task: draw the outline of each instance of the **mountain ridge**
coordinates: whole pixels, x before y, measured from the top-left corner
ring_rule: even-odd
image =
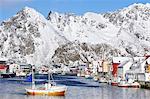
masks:
[[[41,14],[32,8],[26,7],[11,18],[6,21],[3,21],[0,26],[0,37],[1,35],[0,44],[0,56],[8,58],[14,60],[15,62],[35,64],[38,66],[41,65],[49,65],[53,61],[58,62],[62,62],[68,64],[75,62],[80,62],[82,63],[84,59],[88,58],[89,60],[85,62],[91,61],[90,57],[97,59],[102,58],[102,53],[96,51],[104,49],[103,53],[107,53],[105,57],[109,57],[107,58],[110,59],[114,56],[144,56],[144,54],[149,54],[150,50],[150,28],[149,30],[150,22],[150,4],[134,4],[129,6],[123,9],[120,9],[114,12],[110,12],[101,14],[90,12],[85,13],[83,16],[79,16],[72,14],[60,14],[56,12],[49,12],[47,19]],[[85,50],[85,48],[82,49],[81,49],[84,43],[87,47],[86,48],[90,48],[92,50]],[[74,55],[69,52],[73,51]],[[76,56],[74,52],[78,52]],[[64,57],[69,57],[65,60]],[[60,59],[62,61],[56,61]],[[77,55],[78,57],[76,61]]]

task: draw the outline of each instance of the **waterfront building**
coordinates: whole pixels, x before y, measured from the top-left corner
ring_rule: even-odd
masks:
[[[16,73],[16,76],[25,76],[31,72],[31,67],[33,67],[29,64],[14,64],[14,68],[13,69],[14,71],[12,72]]]
[[[0,64],[0,74],[6,73],[7,71],[7,66],[3,65],[4,64]]]
[[[43,65],[39,67],[38,68],[38,73],[41,74],[48,74],[48,70],[49,70],[48,66]]]
[[[118,66],[122,63],[131,59],[128,57],[113,57],[112,66],[112,75],[113,77],[117,77],[118,75]]]
[[[18,70],[20,70],[20,65],[12,63],[13,64],[9,64],[9,73],[14,73]]]
[[[70,70],[69,66],[63,65],[61,65],[62,74],[64,75],[70,72]],[[73,73],[73,70],[72,71]]]
[[[118,70],[117,75],[119,79],[118,78],[119,82],[121,80],[126,80],[126,74],[127,70],[129,70],[132,65],[132,64],[131,60],[127,60],[123,62],[119,65],[118,66]]]
[[[133,79],[135,82],[135,80],[140,81],[150,81],[150,76],[149,67],[150,61],[149,63],[150,59],[150,56],[149,58],[143,57],[137,57],[139,58],[134,58],[138,60],[134,60],[133,64],[130,69],[130,70],[127,71],[126,74],[129,79]]]
[[[0,59],[0,74],[3,74],[7,72],[8,67],[6,61],[8,60],[4,59]]]
[[[150,57],[148,57],[146,63],[145,70],[146,68],[146,73],[150,73]]]
[[[98,61],[94,60],[92,63],[93,67],[92,73],[94,74],[92,75],[98,75],[98,69],[99,65]]]
[[[108,61],[104,60],[102,62],[102,70],[104,73],[108,73],[109,71],[109,65]]]

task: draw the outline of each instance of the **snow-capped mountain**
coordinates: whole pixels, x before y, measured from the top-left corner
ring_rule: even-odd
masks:
[[[48,18],[48,19],[53,25],[55,29],[61,31],[65,36],[67,38],[71,41],[78,40],[81,42],[85,42],[95,44],[104,43],[109,44],[118,49],[121,51],[121,54],[126,55],[130,54],[133,56],[142,56],[149,51],[150,45],[150,4],[134,4],[126,8],[118,10],[118,11],[101,14],[92,13],[90,12],[86,13],[82,16],[78,16],[70,14],[62,14],[54,13],[50,12]]]
[[[55,12],[50,12],[48,17],[47,19],[52,23],[54,28],[65,35],[65,37],[69,39],[70,41],[74,41],[77,40],[81,42],[85,42],[95,44],[100,43],[104,43],[109,42],[109,40],[116,36],[116,35],[118,31],[114,25],[111,23],[100,14],[92,13],[90,12],[86,13],[82,16],[77,16],[70,14],[59,14]]]
[[[148,51],[150,50],[149,48],[150,46],[150,12],[150,4],[134,4],[128,7],[115,12],[109,13],[104,14],[103,16],[109,20],[109,22],[113,23],[115,26],[119,28],[119,30],[117,34],[117,39],[119,40],[115,40],[116,44],[118,45],[119,42],[119,46],[122,46],[126,48],[130,49],[130,51],[136,55],[142,55]]]
[[[114,56],[122,55],[129,56],[127,55],[134,56],[142,56],[145,54],[150,52],[150,4],[135,4],[117,11],[100,14],[89,12],[86,13],[82,16],[78,16],[74,14],[62,14],[55,12],[50,11],[47,18],[46,18],[38,12],[32,8],[26,7],[11,18],[6,21],[2,22],[0,26],[0,56],[12,59],[18,62],[23,62],[30,63],[38,65],[45,64],[49,64],[53,60],[54,62],[58,62],[67,64],[79,61],[86,62],[90,62],[91,58],[98,59],[105,55],[105,58],[109,59]]]
[[[19,12],[14,16],[8,20],[3,22],[0,28],[0,38],[1,36],[0,43],[1,47],[0,54],[1,57],[6,57],[10,59],[17,60],[23,62],[25,62],[38,65],[44,64],[48,64],[52,55],[54,54],[54,50],[60,45],[58,44],[62,44],[66,42],[67,42],[66,38],[58,33],[53,29],[51,25],[44,17],[44,16],[39,13],[33,9],[31,8],[26,7],[21,11]]]

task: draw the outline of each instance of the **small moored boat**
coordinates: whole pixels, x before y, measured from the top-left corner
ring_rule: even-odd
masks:
[[[49,86],[48,88],[41,87],[32,89],[33,88],[29,89],[26,89],[27,94],[30,95],[42,95],[55,96],[64,96],[67,89],[67,87],[65,86],[50,86],[47,84],[45,84]]]
[[[43,86],[38,86],[40,87],[35,86],[34,76],[33,71],[34,73],[34,69],[32,69],[32,88],[27,88],[25,89],[27,94],[30,95],[41,95],[56,96],[64,96],[67,89],[67,86],[58,85],[57,86],[55,82],[53,85],[51,81],[50,83],[50,74],[49,72],[48,79],[49,77],[48,83],[47,83]]]
[[[111,82],[111,85],[114,86],[118,86],[118,82]]]
[[[125,81],[121,81],[118,85],[118,87],[133,88],[139,88],[140,86],[141,85],[137,82],[129,83]]]
[[[130,84],[130,87],[135,88],[140,88],[140,84],[137,82],[133,82],[135,83]]]

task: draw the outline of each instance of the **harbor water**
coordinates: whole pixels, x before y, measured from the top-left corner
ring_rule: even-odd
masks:
[[[146,89],[134,88],[121,88],[102,83],[95,82],[91,79],[86,79],[82,77],[70,76],[61,76],[59,75],[56,77],[53,78],[55,79],[57,84],[63,84],[68,86],[68,89],[66,93],[66,96],[62,97],[53,96],[34,96],[26,95],[25,92],[25,88],[27,88],[31,86],[31,84],[30,82],[16,81],[11,81],[7,79],[0,79],[0,99],[150,99],[150,90]]]

